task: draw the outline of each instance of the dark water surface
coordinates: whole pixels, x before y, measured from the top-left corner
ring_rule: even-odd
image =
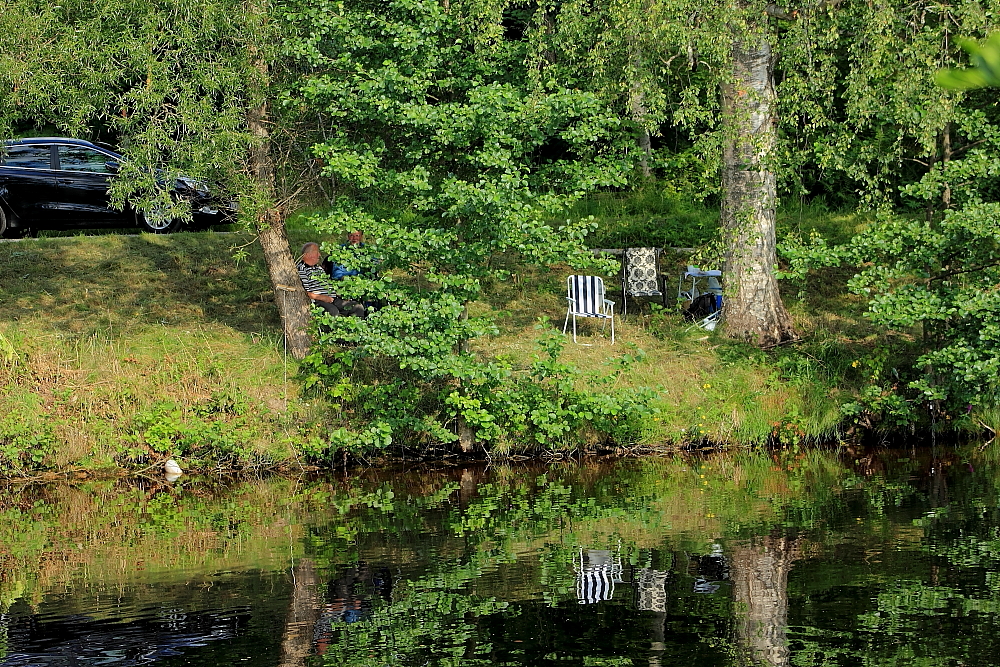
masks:
[[[251,481],[219,486],[196,480],[138,485],[110,482],[0,489],[0,665],[252,665],[411,666],[534,665],[641,666],[792,665],[1000,665],[1000,467],[989,450],[860,453],[749,453],[597,464],[358,474],[348,479]]]

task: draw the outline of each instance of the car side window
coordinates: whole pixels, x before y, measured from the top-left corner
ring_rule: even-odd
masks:
[[[97,173],[115,173],[106,164],[113,159],[106,154],[88,148],[77,146],[59,146],[58,149],[60,169],[64,170]]]
[[[4,166],[11,167],[38,169],[51,169],[50,156],[50,150],[48,146],[17,145],[13,146],[5,146],[2,158]]]

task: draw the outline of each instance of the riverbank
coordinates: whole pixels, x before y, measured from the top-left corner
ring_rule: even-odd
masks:
[[[262,257],[249,234],[202,234],[41,238],[0,245],[0,333],[6,354],[0,354],[0,475],[21,476],[56,470],[136,470],[173,456],[187,467],[210,470],[304,466],[326,463],[305,453],[319,451],[330,430],[351,425],[352,416],[321,396],[303,392],[296,362],[283,353],[280,329]],[[771,442],[790,444],[836,438],[846,429],[842,408],[865,376],[857,361],[877,340],[861,317],[863,307],[841,287],[848,276],[832,272],[809,284],[785,287],[785,297],[804,342],[766,353],[690,326],[671,310],[647,309],[618,322],[616,345],[587,323],[582,326],[580,344],[566,343],[559,360],[573,368],[578,388],[649,389],[649,411],[631,441],[611,443],[611,449],[665,450],[698,443],[756,445]],[[566,269],[542,272],[521,267],[511,281],[489,286],[487,300],[472,305],[473,314],[492,314],[500,333],[476,341],[475,350],[482,355],[502,356],[516,367],[528,367],[538,356],[539,318],[562,326]],[[292,247],[312,237],[309,231],[292,228]],[[499,454],[532,454],[515,447]]]
[[[262,261],[256,258],[234,263],[233,250],[252,241],[242,234],[199,234],[108,236],[28,239],[0,246],[0,322],[11,353],[0,369],[3,396],[0,400],[0,474],[21,475],[43,468],[136,469],[171,455],[191,459],[190,464],[229,467],[268,466],[297,459],[295,444],[316,420],[294,383],[295,364],[283,358],[278,323]]]

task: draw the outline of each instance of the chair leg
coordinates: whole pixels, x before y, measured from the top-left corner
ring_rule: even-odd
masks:
[[[571,310],[569,309],[568,309],[564,323],[564,327],[562,333],[565,335],[567,328],[569,320]]]
[[[575,312],[572,317],[573,321],[573,339],[574,343],[577,343],[577,325]]]
[[[611,319],[611,344],[613,345],[615,341],[615,329],[614,316],[613,309],[611,315],[610,321]]]

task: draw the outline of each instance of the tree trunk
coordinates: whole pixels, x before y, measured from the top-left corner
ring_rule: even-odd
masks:
[[[639,74],[642,63],[639,53],[638,47],[633,47],[631,56],[632,64],[632,80],[629,93],[629,101],[632,117],[638,126],[637,139],[637,146],[640,152],[640,166],[642,177],[646,180],[652,180],[652,173],[650,165],[651,151],[651,136],[648,129],[649,115],[646,105],[644,92]]]
[[[276,204],[275,169],[270,150],[270,137],[268,127],[268,109],[266,103],[248,112],[248,127],[257,140],[250,149],[250,165],[253,177],[271,206],[259,215],[255,222],[275,296],[275,302],[280,315],[289,351],[297,359],[305,358],[310,344],[306,329],[309,319],[310,301],[301,284],[294,258],[289,247],[282,212]]]
[[[791,319],[781,300],[773,269],[776,262],[776,178],[770,163],[776,144],[775,91],[773,83],[771,47],[763,35],[743,37],[735,37],[732,50],[733,64],[733,81],[722,85],[723,116],[726,134],[724,151],[722,225],[726,247],[725,280],[724,331],[730,337],[754,341],[763,348],[796,338]]]
[[[945,171],[952,157],[951,127],[951,123],[946,123],[942,135],[942,171]],[[945,209],[950,209],[952,196],[950,182],[946,182],[944,190],[942,194],[942,199]]]
[[[788,604],[787,591],[787,579],[792,564],[798,556],[796,541],[785,537],[767,536],[762,541],[738,547],[733,550],[730,560],[730,570],[734,588],[734,598],[741,615],[737,623],[737,631],[740,643],[748,659],[744,663],[768,667],[787,667],[791,662],[786,636]]]
[[[307,659],[313,652],[313,639],[315,626],[321,615],[322,609],[322,601],[319,591],[318,581],[313,563],[305,558],[293,570],[293,591],[286,619],[282,638],[280,667],[304,667]]]
[[[468,454],[475,450],[475,431],[461,413],[458,417],[457,426],[458,443],[460,452]],[[471,348],[468,339],[462,339],[459,343],[459,353],[469,353]],[[466,303],[460,316],[460,320],[464,322],[468,320],[468,303]]]

